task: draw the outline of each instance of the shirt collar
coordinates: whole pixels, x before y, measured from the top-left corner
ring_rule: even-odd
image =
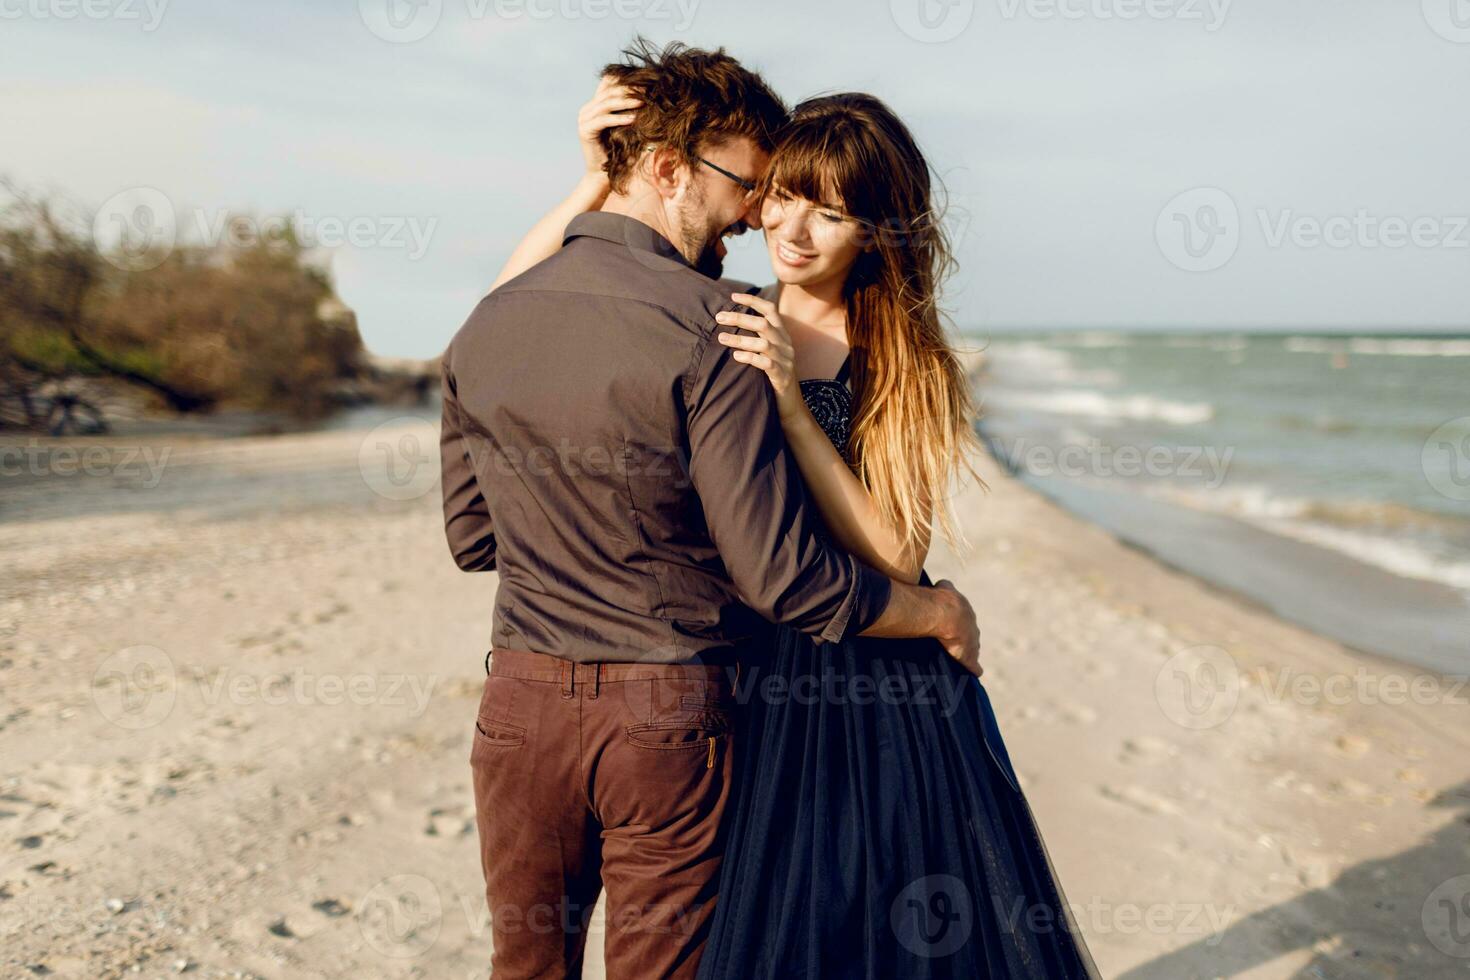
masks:
[[[563,246],[578,236],[598,238],[675,261],[687,267],[693,268],[680,252],[662,235],[647,224],[625,215],[599,211],[582,213],[571,220],[564,233]]]

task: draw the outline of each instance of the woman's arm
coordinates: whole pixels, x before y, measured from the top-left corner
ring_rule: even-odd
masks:
[[[493,290],[556,252],[561,246],[567,224],[579,214],[599,209],[609,193],[609,182],[604,167],[606,156],[598,137],[604,129],[630,123],[636,114],[633,110],[642,103],[628,87],[618,84],[609,76],[603,76],[593,98],[580,109],[578,120],[579,136],[587,169],[570,195],[537,221],[516,247],[491,286]]]
[[[919,582],[930,541],[930,506],[921,501],[919,525],[926,529],[914,547],[901,540],[882,515],[870,494],[846,463],[808,409],[796,380],[790,339],[773,302],[748,294],[734,293],[731,299],[761,314],[717,313],[718,323],[749,329],[758,335],[747,337],[732,333],[718,334],[720,342],[735,349],[732,358],[765,371],[775,388],[782,427],[809,490],[835,539],[848,551],[871,566],[897,580],[912,583]]]
[[[919,581],[929,545],[930,510],[926,505],[919,508],[923,534],[916,546],[908,546],[897,537],[891,525],[884,520],[872,497],[838,452],[803,401],[798,408],[782,415],[782,427],[807,486],[838,543],[867,564],[897,580],[913,584]]]
[[[609,186],[606,173],[586,173],[578,182],[572,193],[535,223],[518,244],[492,284],[491,291],[554,254],[561,246],[566,228],[572,219],[583,213],[599,209],[609,193]]]

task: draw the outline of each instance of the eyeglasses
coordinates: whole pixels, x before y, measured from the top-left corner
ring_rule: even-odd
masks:
[[[699,157],[700,162],[740,186],[746,193],[747,201],[757,188],[757,183],[741,177],[723,168],[703,157]]]

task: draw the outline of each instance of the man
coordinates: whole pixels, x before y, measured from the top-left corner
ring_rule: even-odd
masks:
[[[694,976],[713,907],[721,853],[720,821],[732,772],[731,671],[739,656],[758,656],[767,621],[785,623],[831,641],[853,634],[938,638],[950,653],[973,666],[979,645],[973,611],[957,591],[894,583],[833,546],[823,533],[782,437],[770,386],[714,340],[716,312],[731,308],[726,287],[715,282],[725,235],[759,225],[754,192],[786,110],[762,80],[722,52],[640,46],[606,71],[638,90],[645,104],[636,123],[607,135],[610,194],[601,210],[572,220],[559,253],[498,288],[480,303],[445,353],[442,455],[446,534],[461,569],[500,571],[489,671],[478,713],[471,762],[497,978],[579,976],[588,920],[601,889],[608,890],[607,974],[615,980]]]

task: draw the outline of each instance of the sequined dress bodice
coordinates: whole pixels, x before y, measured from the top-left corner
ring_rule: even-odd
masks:
[[[811,379],[799,381],[799,385],[802,396],[813,416],[839,452],[845,458],[847,454],[852,412],[852,396],[848,383],[851,359],[849,354],[834,379]],[[755,294],[774,300],[779,292],[773,285],[755,290]]]
[[[849,360],[845,360],[836,378],[832,379],[810,379],[799,381],[802,396],[813,416],[839,452],[845,457],[847,452],[852,410],[852,396],[847,384],[847,376],[849,372]]]

